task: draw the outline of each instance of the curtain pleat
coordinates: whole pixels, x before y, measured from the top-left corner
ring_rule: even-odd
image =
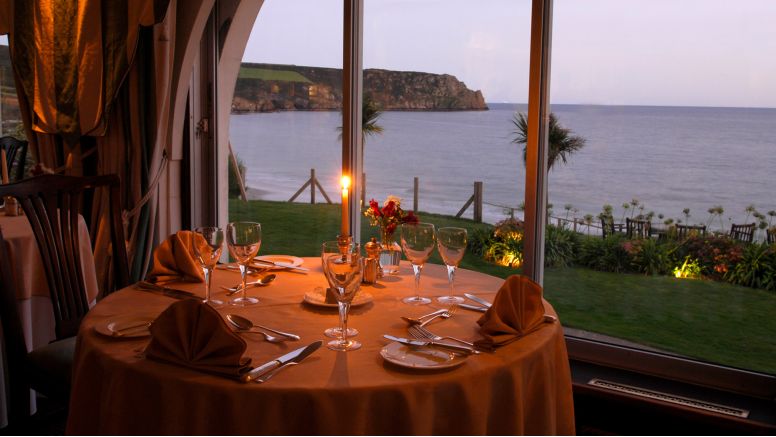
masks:
[[[0,13],[7,12],[14,18],[9,22],[5,13],[0,20],[0,30],[8,29],[20,108],[30,142],[30,153],[42,164],[52,169],[63,167],[70,154],[73,165],[66,170],[70,174],[118,174],[122,182],[122,204],[125,211],[133,210],[150,189],[149,182],[167,168],[161,164],[169,140],[168,129],[175,36],[175,0],[0,0]],[[124,218],[131,279],[137,280],[143,277],[150,266],[158,218],[158,191],[154,186],[150,200],[133,216]],[[99,280],[103,291],[112,280],[109,225],[107,221],[108,199],[106,192],[94,195],[89,219]],[[96,168],[83,168],[79,158],[92,147],[96,148]]]

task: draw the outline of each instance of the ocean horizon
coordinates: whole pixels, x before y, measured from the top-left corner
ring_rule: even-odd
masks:
[[[762,213],[776,209],[776,184],[771,175],[776,165],[776,108],[750,108],[622,105],[587,105],[553,104],[551,108],[563,126],[588,140],[585,147],[549,172],[549,194],[554,216],[566,217],[565,205],[573,205],[567,216],[597,215],[605,203],[614,206],[616,220],[631,214],[620,206],[636,198],[644,206],[643,213],[654,212],[658,224],[657,214],[695,224],[706,224],[709,220],[708,209],[720,205],[725,209],[721,222],[715,217],[712,230],[744,222],[748,205],[754,205]],[[503,207],[517,208],[523,199],[525,174],[521,145],[512,144],[514,127],[510,120],[515,112],[526,112],[527,104],[488,103],[489,111],[385,111],[378,121],[385,133],[367,138],[365,148],[366,198],[384,199],[389,193],[403,198],[405,206],[411,208],[414,176],[420,179],[419,211],[454,215],[472,194],[474,181],[484,182],[484,220],[492,224],[508,216]],[[310,169],[315,167],[317,177],[334,202],[338,202],[338,183],[341,156],[337,128],[342,123],[339,111],[288,111],[284,112],[231,114],[231,145],[247,166],[247,184],[259,199],[286,200],[309,178]],[[689,221],[682,211],[690,208]],[[310,199],[308,193],[296,200]],[[472,217],[470,208],[463,217]]]

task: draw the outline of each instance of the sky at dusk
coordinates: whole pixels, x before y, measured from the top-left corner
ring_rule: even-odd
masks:
[[[552,84],[552,103],[707,106],[776,107],[776,0],[556,0],[554,4]],[[454,74],[470,88],[483,90],[487,102],[527,102],[530,21],[530,0],[365,0],[364,45],[364,67]],[[245,52],[244,61],[335,67],[342,67],[342,2],[338,0],[265,0]]]
[[[552,103],[703,106],[776,107],[776,0],[554,0],[551,95]],[[482,90],[487,102],[527,102],[530,23],[530,0],[365,0],[364,47],[364,67],[453,74],[470,88]],[[265,0],[246,48],[244,61],[331,67],[342,67],[342,0]],[[7,44],[7,38],[0,35],[0,44]]]

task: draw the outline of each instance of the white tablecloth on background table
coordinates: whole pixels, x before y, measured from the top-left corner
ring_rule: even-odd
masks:
[[[0,224],[7,247],[15,281],[19,313],[28,351],[46,344],[55,339],[55,324],[52,305],[43,264],[34,234],[26,216],[4,216],[0,211]],[[97,282],[94,259],[88,230],[82,217],[79,217],[79,237],[82,271],[84,278],[88,302],[94,303],[99,292]],[[0,378],[0,426],[7,425],[7,412],[5,396],[4,378]],[[0,371],[5,372],[2,361],[0,361]],[[34,397],[30,400],[34,410]]]

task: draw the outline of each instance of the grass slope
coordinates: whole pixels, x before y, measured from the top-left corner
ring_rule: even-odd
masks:
[[[294,82],[311,83],[311,81],[299,73],[297,72],[285,70],[274,70],[242,66],[240,70],[238,78],[245,79],[258,79],[266,81],[281,81]]]
[[[740,368],[776,374],[776,293],[711,281],[683,280],[667,277],[604,273],[580,268],[564,268],[545,270],[545,296],[554,306],[565,325],[624,339],[694,358]],[[230,220],[249,220],[262,222],[264,232],[261,253],[282,253],[303,256],[318,256],[321,242],[333,239],[339,232],[340,205],[316,205],[282,202],[230,200]],[[461,267],[504,278],[519,271],[489,263],[467,252]],[[420,212],[421,220],[439,226],[455,226],[471,229],[488,226],[468,220]],[[363,241],[378,233],[370,227],[367,219],[362,217]],[[441,264],[441,260],[435,250],[430,262]]]

